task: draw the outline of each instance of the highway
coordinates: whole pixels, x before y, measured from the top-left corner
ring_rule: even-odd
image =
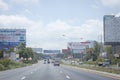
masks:
[[[63,66],[53,66],[53,64],[43,64],[42,60],[41,62],[40,62],[37,64],[35,64],[31,66],[20,68],[15,69],[11,70],[4,71],[0,71],[0,80],[116,80],[114,79],[103,76],[98,75],[93,73],[87,72],[86,72],[72,68]]]

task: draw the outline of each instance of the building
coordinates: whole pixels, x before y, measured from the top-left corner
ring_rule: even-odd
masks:
[[[65,54],[67,54],[71,52],[67,49],[62,49],[62,53]]]
[[[111,45],[113,49],[113,55],[117,53],[117,52],[120,48],[120,16],[110,15],[106,15],[103,17],[103,21],[104,25],[103,24],[104,28],[104,44],[107,45]]]
[[[26,45],[26,30],[24,29],[0,29],[0,50],[10,50],[8,49],[13,48],[17,46],[21,43],[25,43]]]

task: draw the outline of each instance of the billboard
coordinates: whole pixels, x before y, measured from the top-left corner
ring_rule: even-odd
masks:
[[[72,53],[84,53],[87,47],[88,49],[89,47],[90,42],[69,42],[68,45],[68,47]]]
[[[120,17],[118,17],[111,15],[105,15],[103,21],[104,19],[104,43],[107,45],[120,45]]]
[[[60,50],[44,50],[44,53],[60,53]]]
[[[14,47],[21,43],[26,43],[26,30],[24,29],[0,29],[0,49],[8,49],[12,47]]]

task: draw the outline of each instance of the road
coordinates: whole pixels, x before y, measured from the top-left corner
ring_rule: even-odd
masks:
[[[58,66],[60,67],[56,66],[53,66],[53,64],[43,64],[43,62],[39,62],[38,64],[35,64],[31,66],[20,68],[11,70],[3,71],[0,72],[0,80],[116,80],[111,78],[110,78],[103,76],[102,76],[88,72],[84,72],[79,70],[68,67]]]

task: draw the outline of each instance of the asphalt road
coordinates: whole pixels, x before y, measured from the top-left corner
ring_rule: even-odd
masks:
[[[116,80],[111,78],[110,78],[103,76],[102,76],[88,72],[84,72],[76,69],[61,66],[57,67],[59,66],[53,66],[53,64],[43,64],[43,62],[39,62],[38,64],[35,64],[31,66],[22,68],[15,69],[11,70],[3,71],[0,72],[0,80]]]

